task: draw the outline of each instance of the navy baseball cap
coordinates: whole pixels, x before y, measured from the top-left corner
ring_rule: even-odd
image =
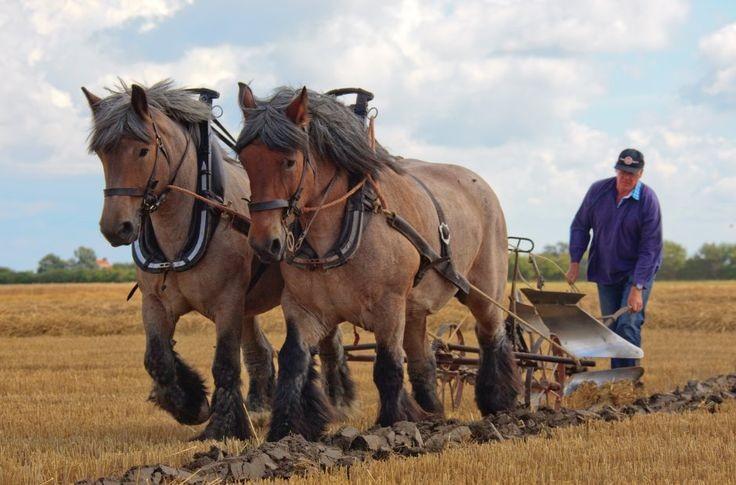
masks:
[[[631,148],[627,148],[621,152],[614,168],[631,173],[636,173],[643,169],[645,164],[644,155],[638,150]]]

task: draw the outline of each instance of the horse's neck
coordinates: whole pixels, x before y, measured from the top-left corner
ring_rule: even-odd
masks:
[[[323,255],[332,248],[339,235],[342,225],[346,201],[343,201],[335,205],[321,210],[317,213],[313,212],[306,213],[301,219],[302,228],[306,228],[311,219],[316,216],[310,227],[307,239],[310,245],[318,254]],[[309,199],[304,201],[303,206],[319,207],[323,200],[324,190],[327,188],[336,172],[336,167],[330,163],[318,161],[316,170],[317,176],[317,183]],[[345,195],[350,188],[347,174],[343,171],[339,171],[332,186],[324,199],[324,203],[327,204]]]
[[[194,199],[189,196],[172,190],[168,194],[165,200],[157,211],[153,212],[150,217],[159,246],[169,260],[173,260],[183,248],[187,241],[194,203]],[[196,192],[197,168],[197,147],[194,139],[190,139],[186,156],[182,159],[184,145],[179,146],[177,150],[169,151],[171,170],[176,170],[176,166],[181,159],[181,165],[173,182],[174,185]],[[159,181],[159,184],[169,183],[169,179]],[[187,137],[192,135],[187,132]]]

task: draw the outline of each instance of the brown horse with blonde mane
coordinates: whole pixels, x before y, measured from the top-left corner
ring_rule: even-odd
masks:
[[[198,424],[210,420],[198,439],[249,438],[250,434],[240,389],[240,347],[251,379],[246,405],[250,410],[261,411],[270,408],[274,384],[273,349],[257,324],[256,316],[278,305],[283,284],[278,267],[269,267],[249,292],[253,254],[244,235],[228,227],[221,219],[214,227],[203,256],[190,269],[157,274],[137,269],[137,279],[142,295],[142,315],[146,338],[145,367],[153,380],[151,400],[183,424]],[[162,81],[148,88],[122,85],[103,99],[82,88],[91,108],[94,122],[90,137],[89,150],[98,154],[103,164],[106,188],[100,227],[102,233],[113,246],[133,244],[142,233],[142,220],[147,221],[166,261],[176,261],[188,239],[195,203],[189,196],[167,188],[170,183],[194,192],[198,180],[197,157],[201,138],[200,123],[211,121],[211,107],[194,96],[189,90],[172,88],[172,81]],[[202,377],[173,350],[173,336],[179,317],[194,310],[215,322],[216,346],[212,370],[215,385],[210,406]],[[247,215],[247,205],[242,201],[250,196],[249,180],[241,166],[227,157],[215,139],[209,139],[209,149],[221,168],[225,200],[233,209]],[[343,361],[339,335],[330,334],[324,345],[327,363],[324,367],[337,375],[326,378],[333,386],[329,393],[344,399],[334,401],[339,405],[352,398],[352,384]]]
[[[321,435],[332,415],[329,402],[318,387],[310,350],[344,320],[374,332],[377,346],[373,377],[381,398],[377,422],[384,426],[403,420],[416,420],[444,414],[437,395],[435,362],[426,337],[427,316],[441,309],[454,295],[469,308],[477,321],[476,332],[482,353],[475,390],[478,407],[484,415],[514,406],[518,392],[518,378],[500,310],[474,289],[463,291],[440,275],[439,268],[451,258],[452,274],[499,301],[503,298],[507,272],[507,241],[504,215],[493,191],[478,175],[462,167],[395,158],[379,145],[372,147],[363,124],[351,110],[331,96],[280,87],[269,100],[256,100],[248,85],[240,84],[239,98],[245,123],[236,148],[252,184],[250,244],[263,261],[280,261],[285,284],[282,300],[288,334],[279,354],[279,366],[269,438],[274,441],[293,431],[313,440]],[[362,183],[375,195],[356,251],[336,265],[324,255],[334,253],[335,242],[346,234],[342,222],[348,213],[346,196]],[[422,237],[441,258],[427,264],[409,238],[394,228],[399,214]],[[406,358],[413,395],[408,395],[403,388],[403,363]],[[310,247],[312,258],[300,258],[302,244]]]

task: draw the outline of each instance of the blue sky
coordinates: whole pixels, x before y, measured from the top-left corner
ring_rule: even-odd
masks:
[[[396,154],[465,165],[479,172],[498,192],[512,234],[533,236],[541,245],[566,240],[569,223],[589,183],[612,174],[612,163],[620,149],[634,145],[646,154],[648,166],[643,180],[657,191],[663,208],[665,237],[683,244],[693,253],[703,242],[736,241],[736,2],[663,0],[606,2],[568,1],[359,2],[258,2],[162,0],[113,2],[11,2],[0,7],[0,40],[6,49],[0,64],[0,92],[6,106],[0,114],[0,266],[30,270],[49,251],[70,258],[75,247],[85,245],[114,261],[130,261],[129,248],[112,249],[98,232],[103,183],[100,161],[84,149],[90,114],[79,87],[84,85],[100,95],[117,77],[149,84],[168,76],[183,86],[208,86],[222,91],[223,122],[237,132],[241,120],[234,99],[237,81],[251,82],[256,94],[264,95],[279,84],[304,85],[320,90],[355,84],[374,91],[379,112],[377,137]]]

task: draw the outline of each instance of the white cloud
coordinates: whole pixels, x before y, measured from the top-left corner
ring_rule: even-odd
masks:
[[[541,50],[559,49],[570,52],[619,52],[635,49],[656,49],[664,46],[673,27],[684,20],[688,9],[685,1],[660,0],[644,2],[631,0],[612,2],[577,0],[561,1],[548,0],[535,1],[443,2],[435,3],[435,15],[425,14],[416,25],[416,30],[433,50],[452,56],[468,52],[497,52],[514,53]],[[426,8],[426,3],[413,3],[418,11]]]
[[[67,36],[72,30],[78,35],[121,25],[132,19],[143,19],[141,29],[147,30],[155,27],[158,22],[172,15],[185,6],[191,4],[193,0],[116,0],[112,1],[86,0],[69,0],[62,2],[51,2],[43,0],[21,2],[21,9],[30,20],[30,24],[37,35],[44,37],[58,35]]]
[[[736,23],[732,23],[704,37],[700,42],[700,50],[709,63],[711,70],[703,83],[703,90],[705,94],[730,103],[736,103]]]
[[[120,0],[111,2],[83,1],[48,2],[40,1],[12,2],[1,9],[13,15],[4,15],[0,27],[0,43],[5,53],[0,58],[0,70],[3,74],[3,81],[0,85],[0,96],[4,101],[4,108],[0,113],[0,125],[14,128],[0,133],[0,152],[12,154],[0,160],[0,166],[19,168],[34,173],[73,174],[99,170],[98,163],[87,155],[84,147],[89,118],[86,106],[80,103],[81,95],[77,89],[84,83],[99,76],[100,71],[113,72],[116,66],[90,40],[90,35],[102,30],[121,26],[133,20],[144,21],[143,27],[152,26],[189,4],[192,0]]]

